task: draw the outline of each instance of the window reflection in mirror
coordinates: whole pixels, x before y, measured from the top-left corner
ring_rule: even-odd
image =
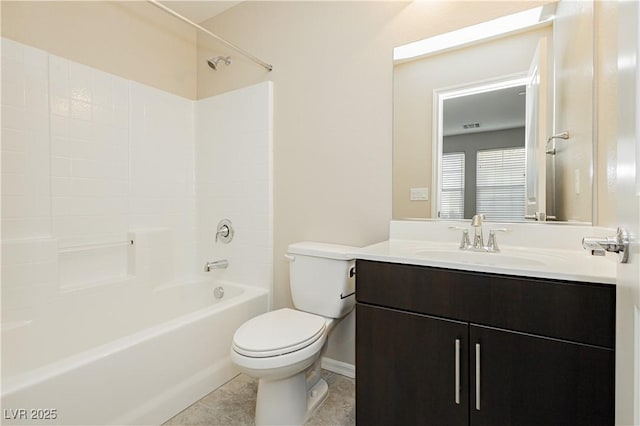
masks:
[[[440,167],[440,192],[433,195],[438,206],[437,217],[444,219],[469,219],[478,212],[495,221],[523,221],[525,214],[525,108],[526,91],[522,79],[508,79],[504,82],[468,87],[461,91],[453,90],[440,93],[442,114],[437,133],[438,152]]]

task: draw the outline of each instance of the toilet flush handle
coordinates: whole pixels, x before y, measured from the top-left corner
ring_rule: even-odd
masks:
[[[353,278],[356,274],[356,270],[355,266],[351,266],[349,269],[348,274],[349,278]],[[351,296],[355,295],[355,291],[352,291],[352,292],[345,295],[346,294],[342,293],[340,295],[340,299],[344,299]]]
[[[295,260],[295,256],[288,254],[284,254],[284,258],[288,261],[290,262],[294,262]]]

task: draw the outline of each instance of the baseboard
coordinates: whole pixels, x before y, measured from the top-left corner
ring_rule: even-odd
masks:
[[[355,378],[355,365],[336,360],[331,358],[323,357],[322,360],[321,365],[323,369],[351,378]]]

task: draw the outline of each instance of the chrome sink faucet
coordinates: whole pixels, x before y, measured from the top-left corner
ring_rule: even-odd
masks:
[[[508,232],[508,228],[501,228],[491,229],[488,240],[487,245],[484,245],[483,230],[482,228],[484,220],[486,220],[486,216],[483,214],[475,214],[472,219],[471,225],[474,229],[474,234],[473,243],[470,242],[469,233],[468,229],[457,226],[450,226],[449,229],[462,230],[462,238],[459,247],[462,250],[486,252],[496,253],[500,251],[496,237],[496,232]]]
[[[477,249],[476,250],[484,248],[484,243],[482,227],[483,222],[486,218],[484,214],[477,214],[472,217],[471,225],[475,230],[474,232],[473,249]]]

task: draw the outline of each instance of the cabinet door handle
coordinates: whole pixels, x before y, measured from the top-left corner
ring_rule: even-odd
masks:
[[[476,380],[476,394],[475,405],[476,410],[480,410],[481,375],[480,368],[480,361],[481,357],[480,352],[480,345],[478,342],[475,346],[475,358]]]
[[[455,403],[459,405],[460,403],[460,339],[456,339],[455,342]]]

